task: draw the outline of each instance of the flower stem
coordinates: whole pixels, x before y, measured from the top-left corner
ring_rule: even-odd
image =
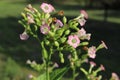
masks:
[[[46,80],[50,80],[49,71],[49,61],[47,61],[46,64]]]
[[[74,66],[73,71],[73,79],[71,80],[75,80],[75,79],[76,75],[75,77],[76,69]]]

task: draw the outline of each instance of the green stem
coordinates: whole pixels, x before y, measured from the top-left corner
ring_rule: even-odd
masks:
[[[46,80],[50,80],[49,71],[49,61],[47,61],[46,64]]]
[[[73,79],[71,80],[75,80],[75,79],[76,75],[75,77],[76,69],[74,66],[73,71]]]

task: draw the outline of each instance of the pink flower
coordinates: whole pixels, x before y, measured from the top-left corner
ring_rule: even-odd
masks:
[[[77,34],[79,38],[80,38],[86,35],[86,32],[84,28],[81,28],[78,32]]]
[[[41,26],[40,29],[41,33],[46,34],[48,34],[49,30],[50,32],[50,27],[46,24],[45,24]]]
[[[75,48],[79,46],[80,41],[77,35],[70,35],[68,38],[68,44],[73,47]]]
[[[56,20],[56,25],[62,27],[63,25],[63,24],[60,20]]]
[[[110,80],[120,80],[119,76],[115,73],[113,71],[112,75],[112,79]]]
[[[83,18],[79,18],[81,19],[78,19],[78,23],[79,22],[81,26],[84,26],[86,22],[87,21]]]
[[[90,64],[92,67],[96,66],[96,63],[92,61],[90,61]]]
[[[20,39],[22,40],[26,40],[30,37],[29,36],[26,32],[22,32],[24,33],[20,34]]]
[[[35,23],[34,20],[33,16],[29,14],[27,14],[28,24]]]
[[[80,10],[80,12],[84,17],[84,18],[88,19],[88,15],[86,11],[84,10]]]
[[[42,3],[40,7],[45,13],[49,13],[55,10],[54,8],[51,4],[43,3]]]
[[[105,71],[105,67],[101,64],[100,67],[101,70]]]
[[[82,28],[77,32],[77,36],[81,39],[84,40],[85,39],[90,40],[91,34],[86,34],[86,30],[85,32],[84,28]]]
[[[86,34],[85,37],[85,39],[90,40],[91,36],[91,34]]]
[[[89,57],[94,59],[96,56],[96,47],[94,46],[90,47],[88,49],[88,55]]]
[[[101,44],[105,49],[109,49],[108,48],[103,40],[102,42],[101,40]]]

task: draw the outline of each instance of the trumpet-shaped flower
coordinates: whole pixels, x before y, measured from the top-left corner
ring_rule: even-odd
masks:
[[[68,38],[68,44],[73,47],[75,48],[79,46],[80,41],[77,35],[70,35]]]
[[[96,63],[92,61],[90,61],[90,64],[92,67],[96,66]]]
[[[84,40],[85,39],[90,40],[91,34],[86,34],[86,32],[84,28],[82,28],[77,32],[77,36],[81,39]]]
[[[84,17],[84,18],[88,19],[88,15],[86,11],[84,10],[80,10],[80,12]]]
[[[63,25],[63,23],[59,20],[57,18],[56,23],[56,25],[62,27]]]
[[[100,67],[101,70],[105,71],[105,67],[101,64]]]
[[[50,27],[46,24],[45,24],[41,26],[40,29],[41,33],[46,34],[50,31]]]
[[[101,46],[103,46],[103,48],[108,49],[108,48],[103,40],[102,42],[101,40]]]
[[[51,4],[43,3],[42,3],[40,7],[45,13],[50,13],[55,10],[53,6]]]
[[[26,32],[22,32],[24,33],[20,34],[20,39],[22,40],[26,40],[30,37],[29,36]]]
[[[78,23],[79,22],[81,26],[84,26],[86,22],[87,21],[83,18],[79,18],[81,19],[78,19]]]
[[[33,16],[29,14],[27,14],[28,24],[35,23]]]
[[[86,35],[86,32],[84,28],[81,28],[77,33],[78,37],[80,38]]]
[[[89,57],[94,59],[96,56],[96,47],[94,46],[90,47],[88,49],[88,55]]]

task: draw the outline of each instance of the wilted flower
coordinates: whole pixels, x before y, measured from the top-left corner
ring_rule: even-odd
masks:
[[[26,40],[30,37],[29,36],[26,32],[22,32],[24,33],[20,34],[20,39],[22,40]]]
[[[89,57],[94,59],[96,56],[96,47],[94,46],[90,47],[88,49],[88,55]]]
[[[58,15],[63,16],[64,15],[64,11],[62,10],[58,12]]]
[[[68,38],[68,44],[75,48],[78,46],[79,46],[80,41],[77,35],[70,35]]]
[[[40,29],[41,33],[46,34],[50,31],[50,27],[46,24],[45,24],[41,26]]]
[[[84,17],[84,18],[88,19],[88,15],[86,11],[84,10],[80,10],[80,12]]]
[[[54,8],[51,4],[43,3],[42,3],[40,7],[45,13],[49,13],[55,10]]]

